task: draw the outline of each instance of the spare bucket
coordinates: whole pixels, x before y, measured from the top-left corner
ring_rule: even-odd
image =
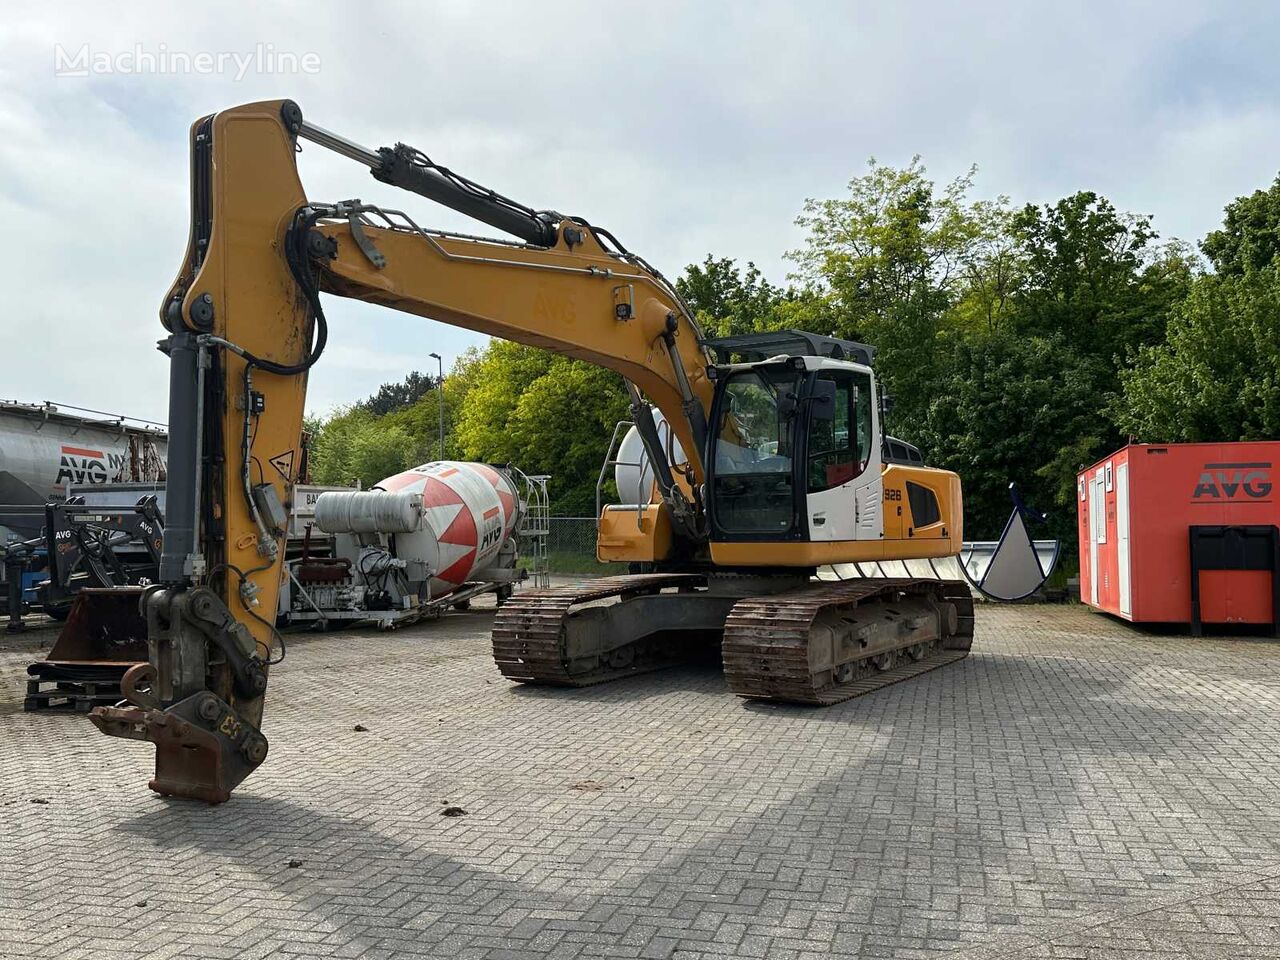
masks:
[[[147,629],[139,604],[145,588],[140,585],[102,588],[84,588],[77,593],[66,621],[47,657],[28,666],[28,689],[23,708],[29,711],[52,708],[74,709],[84,712],[99,704],[113,704],[122,698],[120,682],[126,670],[134,665],[148,660]]]

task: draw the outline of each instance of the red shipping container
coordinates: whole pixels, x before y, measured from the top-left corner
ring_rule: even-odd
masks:
[[[1273,486],[1273,466],[1280,458],[1280,442],[1129,444],[1080,473],[1077,479],[1081,600],[1093,607],[1134,622],[1193,624],[1193,554],[1199,565],[1199,620],[1203,623],[1241,623],[1274,626],[1280,612],[1276,609],[1277,555],[1280,551],[1280,507]]]

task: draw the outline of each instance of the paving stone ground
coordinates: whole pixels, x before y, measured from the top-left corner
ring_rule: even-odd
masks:
[[[144,787],[152,764],[150,745],[104,739],[81,716],[22,713],[22,672],[52,631],[0,638],[0,958],[337,957],[351,958],[726,957],[1081,958],[1280,957],[1280,645],[1269,641],[1155,636],[1071,606],[980,607],[975,652],[964,662],[828,710],[748,704],[728,694],[716,668],[692,667],[580,691],[521,688],[504,681],[488,659],[489,614],[479,610],[402,631],[296,636],[272,681],[265,731],[272,741],[270,759],[227,804],[216,808],[155,797]]]

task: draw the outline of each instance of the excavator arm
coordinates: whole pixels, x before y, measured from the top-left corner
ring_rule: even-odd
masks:
[[[107,735],[152,741],[157,747],[154,791],[220,803],[267,755],[267,742],[260,732],[269,668],[284,652],[273,620],[282,579],[289,498],[302,460],[300,441],[308,371],[325,349],[327,329],[320,292],[358,299],[564,354],[616,371],[628,384],[636,420],[673,528],[688,553],[705,550],[706,528],[700,496],[708,415],[714,395],[698,327],[670,283],[605,232],[580,219],[532,210],[453,173],[405,145],[371,151],[308,123],[293,101],[266,101],[226,110],[197,121],[191,129],[191,234],[186,254],[160,314],[169,335],[160,345],[170,358],[170,435],[165,537],[159,580],[141,600],[148,625],[149,662],[130,669],[123,684],[128,705],[95,709],[90,718]],[[377,179],[443,203],[518,238],[503,242],[421,228],[407,214],[354,201],[317,204],[305,196],[295,160],[304,143],[318,144],[363,163]],[[687,464],[669,463],[649,403],[661,410],[686,453]]]

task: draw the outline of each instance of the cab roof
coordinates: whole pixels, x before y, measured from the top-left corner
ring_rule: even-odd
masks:
[[[700,343],[712,352],[717,363],[732,363],[735,356],[746,362],[765,360],[782,355],[823,357],[836,360],[847,360],[870,367],[875,354],[875,348],[869,345],[793,329],[704,339]]]

